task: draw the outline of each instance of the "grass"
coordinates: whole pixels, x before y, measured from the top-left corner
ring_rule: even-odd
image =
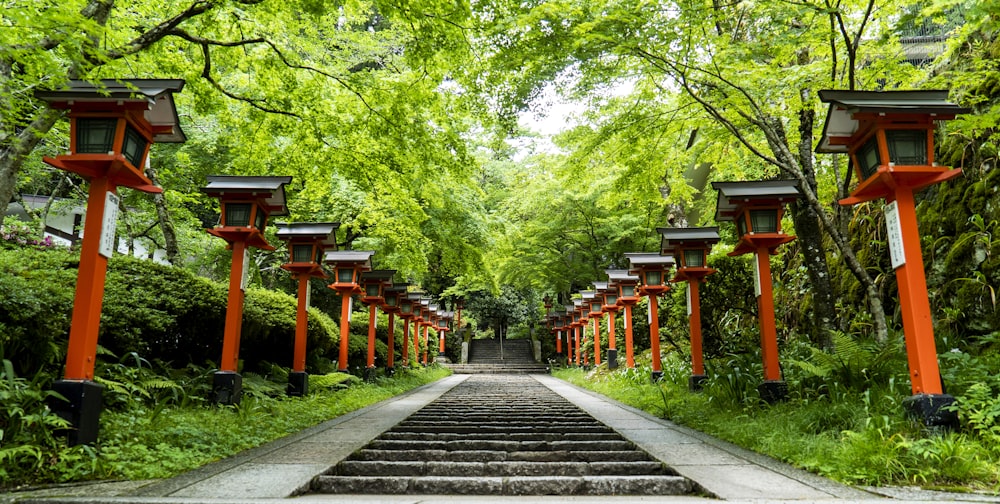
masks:
[[[337,386],[335,379],[316,376],[313,384],[327,382],[331,387],[311,387],[315,391],[304,397],[273,396],[252,392],[245,396],[239,406],[213,406],[202,404],[182,406],[150,407],[139,404],[104,412],[101,418],[101,430],[97,447],[80,446],[62,450],[28,481],[7,481],[0,486],[12,489],[31,484],[73,482],[93,480],[138,480],[167,478],[266,443],[440,379],[450,374],[447,368],[432,366],[425,369],[399,370],[390,378],[380,378],[371,384],[353,378],[349,387]],[[283,390],[284,384],[259,384],[270,391]]]
[[[572,368],[556,370],[557,377],[655,415],[715,436],[746,448],[845,483],[864,486],[917,485],[933,489],[998,492],[1000,485],[1000,447],[966,433],[929,432],[905,419],[900,404],[899,390],[875,386],[859,392],[828,388],[822,394],[805,391],[793,384],[791,397],[787,402],[769,405],[733,392],[733,384],[718,376],[710,380],[705,391],[698,393],[688,391],[686,363],[668,359],[664,365],[665,379],[657,384],[650,383],[648,362],[637,370],[620,369],[612,372],[604,368],[588,371]]]

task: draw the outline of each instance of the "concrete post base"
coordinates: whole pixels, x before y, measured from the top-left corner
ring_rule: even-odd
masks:
[[[611,371],[618,368],[617,355],[617,350],[613,348],[609,348],[607,351],[607,355],[606,359],[608,367]]]
[[[395,371],[394,367],[387,367],[386,369],[385,367],[385,372],[386,376],[393,376]]]
[[[787,383],[782,380],[775,380],[771,381],[766,381],[757,387],[761,399],[769,404],[774,404],[778,402],[782,402],[787,399],[788,391]]]
[[[903,404],[908,417],[923,424],[924,426],[932,428],[941,428],[949,430],[957,430],[959,426],[957,412],[944,409],[955,402],[955,398],[948,394],[916,394],[904,400]]]
[[[663,371],[652,371],[651,374],[651,379],[653,383],[657,383],[662,380],[663,375]]]
[[[212,401],[215,404],[230,405],[239,405],[242,395],[242,378],[240,374],[228,371],[220,371],[213,374]]]
[[[692,391],[697,392],[702,390],[703,382],[707,380],[707,375],[693,375],[689,377],[689,390]]]
[[[301,397],[308,394],[308,374],[305,372],[299,372],[293,371],[289,373],[288,382],[286,393],[288,396]]]
[[[363,373],[363,380],[370,383],[375,381],[376,373],[376,367],[366,367]]]
[[[104,386],[95,382],[87,380],[59,380],[54,382],[52,389],[66,398],[66,402],[57,398],[49,398],[48,403],[50,409],[60,417],[68,421],[72,426],[66,433],[70,445],[93,444],[97,440],[99,428],[99,419],[103,406],[102,394]]]

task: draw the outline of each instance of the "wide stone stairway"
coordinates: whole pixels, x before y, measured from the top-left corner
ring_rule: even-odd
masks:
[[[346,494],[535,495],[679,495],[692,493],[696,486],[638,448],[617,433],[533,378],[522,375],[477,375],[469,378],[390,429],[313,481],[312,492]]]
[[[507,340],[491,339],[473,339],[470,343],[468,364],[451,364],[449,366],[455,374],[527,374],[548,373],[547,365],[534,361],[531,341],[526,339]]]

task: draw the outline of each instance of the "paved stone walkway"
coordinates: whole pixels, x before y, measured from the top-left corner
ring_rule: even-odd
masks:
[[[888,499],[822,478],[660,419],[546,375],[530,375],[540,384],[549,388],[709,492],[707,496],[536,496],[336,495],[302,495],[318,476],[466,379],[469,375],[454,375],[404,395],[340,417],[282,439],[167,480],[148,483],[106,484],[64,487],[40,493],[0,495],[0,503],[13,502],[39,504],[74,503],[171,503],[178,504],[213,503],[298,504],[339,502],[375,503],[536,502],[588,502],[699,503],[716,502],[793,503],[832,502],[885,503],[943,501],[997,502],[978,496],[916,492],[900,495],[904,500]]]

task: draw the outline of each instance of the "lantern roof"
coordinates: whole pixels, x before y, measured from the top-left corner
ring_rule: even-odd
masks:
[[[286,200],[284,186],[292,181],[292,176],[241,176],[213,175],[207,177],[208,185],[200,189],[207,195],[220,198],[227,195],[233,195],[245,197],[263,197],[269,214],[273,216],[287,215]]]
[[[299,223],[276,223],[277,229],[276,235],[279,239],[287,241],[298,239],[313,241],[319,241],[324,248],[336,248],[336,241],[334,233],[341,223],[337,222],[316,223],[314,222],[301,222]]]
[[[629,273],[635,273],[645,266],[669,268],[674,265],[674,259],[672,255],[662,255],[659,253],[634,252],[625,254],[630,263]]]
[[[596,298],[596,291],[593,291],[589,290],[587,291],[579,291],[580,294],[583,301],[588,301],[592,300]]]
[[[180,127],[179,119],[173,97],[173,93],[182,91],[185,83],[184,79],[108,79],[99,81],[98,85],[83,80],[70,80],[64,90],[38,90],[33,93],[36,98],[48,102],[51,107],[59,109],[71,108],[75,103],[112,103],[129,108],[140,108],[144,110],[143,116],[153,129],[153,141],[159,143],[181,143],[186,141],[186,136]]]
[[[392,278],[395,273],[395,270],[371,270],[362,272],[360,278],[361,283],[391,283]]]
[[[720,238],[718,230],[718,227],[700,227],[696,228],[656,228],[661,235],[661,253],[673,253],[677,248],[687,246],[703,248],[708,248],[712,245],[719,242]]]
[[[759,205],[765,205],[784,204],[803,197],[797,181],[790,179],[726,182],[712,182],[712,187],[718,191],[717,211],[715,221],[732,221],[742,209],[750,204]]]
[[[592,283],[592,284],[594,288],[597,293],[601,293],[609,289],[609,282],[604,282],[596,281]]]
[[[324,258],[325,262],[332,263],[336,263],[351,264],[360,263],[363,269],[367,270],[371,269],[371,257],[376,252],[372,251],[344,250],[346,251],[327,251]]]
[[[847,140],[857,133],[860,123],[854,114],[863,113],[886,115],[917,115],[936,116],[935,119],[953,119],[956,114],[967,113],[972,110],[949,102],[947,90],[862,91],[839,90],[821,90],[818,95],[821,101],[830,105],[819,144],[816,148],[816,152],[825,153],[848,153]]]
[[[625,282],[637,283],[640,279],[638,277],[629,273],[629,270],[625,269],[609,269],[605,271],[609,279],[609,283],[614,284],[619,284]]]

